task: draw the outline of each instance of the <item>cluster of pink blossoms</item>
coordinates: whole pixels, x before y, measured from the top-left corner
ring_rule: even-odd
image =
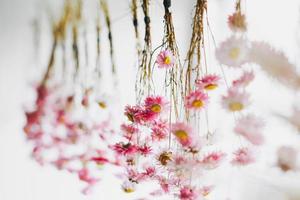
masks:
[[[109,121],[104,119],[100,121],[91,118],[88,113],[89,108],[92,104],[89,91],[83,95],[82,100],[78,99],[76,95],[71,95],[67,96],[61,94],[58,87],[52,90],[44,85],[40,85],[37,89],[37,96],[34,109],[26,112],[26,123],[24,127],[24,131],[28,140],[33,144],[32,156],[40,165],[51,165],[60,170],[65,170],[69,172],[77,174],[80,180],[86,183],[86,187],[83,189],[83,193],[88,193],[93,185],[95,185],[99,180],[97,173],[100,165],[109,164],[118,164],[111,159],[107,148],[98,148],[101,146],[107,146],[107,135],[114,134],[110,126]],[[100,138],[99,143],[95,144],[95,137]]]
[[[165,120],[168,115],[169,106],[169,102],[160,96],[148,96],[141,104],[133,106],[126,106],[124,113],[129,122],[121,125],[121,130],[123,137],[121,141],[111,146],[119,158],[120,165],[124,168],[124,173],[121,177],[123,181],[122,188],[124,192],[129,193],[134,192],[137,186],[145,182],[157,182],[159,187],[148,193],[152,196],[165,195],[172,195],[181,200],[194,200],[201,199],[210,194],[213,188],[213,185],[203,183],[203,185],[192,186],[190,183],[192,174],[199,176],[206,170],[213,170],[218,167],[226,159],[226,154],[220,151],[211,151],[206,153],[202,153],[203,146],[201,137],[197,134],[189,124],[182,122],[171,123]],[[206,82],[203,81],[201,88],[205,88]],[[216,81],[209,83],[217,85]],[[178,146],[176,149],[174,145]]]

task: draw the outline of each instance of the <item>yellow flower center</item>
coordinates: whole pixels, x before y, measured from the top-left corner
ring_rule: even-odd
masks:
[[[205,191],[201,194],[205,197],[207,196],[211,193],[209,191]]]
[[[156,113],[162,112],[161,111],[161,106],[159,104],[155,104],[151,106],[151,111],[155,112]]]
[[[200,100],[195,100],[192,102],[192,106],[196,108],[201,108],[204,104],[204,102]]]
[[[168,65],[171,64],[171,58],[168,56],[167,56],[164,61],[164,63]]]
[[[107,106],[105,102],[98,102],[99,107],[105,109]]]
[[[125,191],[123,192],[130,193],[134,192],[134,189],[132,188],[124,188],[123,190]]]
[[[217,88],[217,84],[210,84],[204,87],[206,88],[204,89],[209,90],[213,90]]]
[[[182,130],[177,130],[174,134],[179,140],[183,140],[184,141],[188,139],[188,133],[186,131]]]
[[[237,48],[232,48],[229,53],[230,58],[235,60],[239,57],[240,53],[240,49],[236,47]]]
[[[242,103],[238,102],[231,102],[229,105],[229,109],[232,111],[239,111],[243,110],[244,106]]]

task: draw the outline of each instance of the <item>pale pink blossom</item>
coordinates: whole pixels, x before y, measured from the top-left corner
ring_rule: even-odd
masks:
[[[223,42],[220,45],[216,50],[216,57],[219,62],[219,63],[227,65],[229,67],[240,67],[244,64],[248,62],[249,47],[248,42],[245,38],[241,37],[231,36],[231,37],[227,39]]]
[[[255,116],[256,115],[249,114],[239,118],[237,121],[234,129],[235,133],[242,136],[247,140],[254,145],[262,145],[264,142],[264,137],[262,132],[263,126],[264,128],[264,123],[262,119]]]
[[[208,102],[208,95],[203,92],[199,90],[197,90],[192,92],[185,97],[185,104],[186,108],[193,110],[200,110],[204,108]]]
[[[175,123],[173,123],[171,127],[171,131],[176,138],[179,143],[184,147],[189,147],[192,143],[192,136],[193,132],[192,127],[185,123],[179,122]]]
[[[247,86],[254,80],[255,76],[253,71],[244,71],[241,77],[237,79],[232,82],[233,87],[241,87],[245,88]]]
[[[277,163],[278,167],[280,167],[283,171],[296,170],[297,170],[298,167],[297,164],[298,151],[294,148],[289,146],[281,146],[277,151]]]
[[[225,109],[231,112],[235,112],[244,110],[250,103],[249,96],[249,95],[247,92],[239,90],[240,89],[234,88],[229,88],[227,95],[223,96],[222,97],[222,104]]]
[[[273,47],[266,43],[260,42],[252,42],[252,47],[250,52],[250,56],[251,62],[253,62],[261,66],[261,69],[267,73],[270,76],[274,78],[284,85],[285,85],[294,89],[298,89],[300,85],[300,76],[295,65],[296,64],[291,63],[287,56],[281,51],[274,49]]]
[[[231,162],[234,165],[240,166],[244,166],[252,163],[255,162],[255,156],[252,150],[247,147],[242,147],[233,152],[234,157],[233,158]]]
[[[179,199],[182,200],[199,200],[200,198],[201,193],[200,195],[196,190],[195,192],[195,189],[189,186],[185,186],[180,189]]]
[[[219,76],[212,74],[208,74],[210,75],[206,75],[200,79],[197,79],[196,82],[196,86],[199,88],[197,89],[203,90],[201,89],[209,90],[213,90],[217,88],[219,86],[220,78]]]
[[[210,186],[204,186],[201,188],[199,190],[203,197],[205,197],[209,195],[212,191],[214,188],[214,186],[212,185],[208,185]]]
[[[199,163],[205,168],[208,169],[214,169],[218,167],[225,158],[226,156],[226,154],[222,152],[211,152],[209,153],[202,158]]]
[[[175,63],[175,58],[173,54],[170,50],[166,49],[168,50],[164,50],[159,53],[156,60],[156,64],[158,65],[158,68],[165,68],[167,69],[173,67]]]

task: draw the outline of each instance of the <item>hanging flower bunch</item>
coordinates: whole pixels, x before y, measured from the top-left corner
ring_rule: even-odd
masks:
[[[103,93],[91,83],[89,87],[83,86],[82,73],[88,74],[81,65],[79,60],[82,56],[79,52],[78,40],[81,36],[77,33],[81,19],[81,5],[80,1],[73,2],[67,1],[66,2],[62,16],[53,27],[53,44],[48,66],[42,80],[36,89],[37,94],[34,107],[25,111],[26,119],[24,130],[26,137],[33,145],[32,156],[40,165],[52,165],[59,170],[64,170],[77,175],[79,179],[85,183],[85,187],[82,192],[87,194],[96,183],[100,180],[99,171],[99,167],[107,164],[118,165],[118,161],[113,156],[108,148],[109,140],[115,134],[111,123],[110,104],[109,99],[102,97]],[[61,67],[56,59],[60,47],[72,49],[73,61],[66,66],[63,59],[62,71],[68,70],[69,73],[65,73],[62,80],[59,71]],[[67,38],[67,32],[72,29],[72,34],[73,42],[72,47],[65,46],[65,42]],[[89,78],[95,82],[99,81],[99,77],[96,78],[90,74]],[[94,71],[100,70],[95,66]],[[62,57],[65,57],[65,50]],[[88,56],[84,59],[88,60]]]
[[[163,96],[148,96],[141,105],[127,106],[124,113],[127,118],[127,122],[121,125],[121,131],[123,135],[123,139],[111,147],[120,158],[120,162],[124,169],[124,174],[122,177],[124,181],[122,187],[125,193],[129,193],[134,192],[136,187],[144,182],[157,182],[160,186],[149,194],[154,195],[171,194],[176,196],[180,199],[188,199],[188,196],[193,199],[198,199],[209,194],[212,188],[212,185],[203,185],[200,187],[191,187],[190,182],[193,180],[190,175],[199,176],[207,170],[212,170],[220,166],[226,157],[226,155],[223,151],[210,151],[202,153],[204,141],[204,138],[200,137],[193,127],[187,123],[178,121],[170,124],[167,119],[169,108],[169,103]],[[200,99],[194,101],[206,101],[207,96],[202,97],[200,94]]]
[[[180,64],[170,10],[171,1],[163,1],[165,9],[165,36],[161,51],[157,55],[154,69],[167,71],[166,78],[167,82],[164,86],[170,98],[151,94],[153,90],[149,90],[147,95],[137,104],[133,106],[126,106],[124,114],[128,120],[120,126],[123,139],[111,146],[120,160],[120,164],[123,168],[123,173],[121,177],[123,181],[122,188],[125,193],[133,193],[139,185],[148,182],[158,183],[158,187],[148,194],[154,196],[171,195],[180,200],[189,200],[204,199],[213,191],[214,186],[211,182],[199,181],[210,171],[216,170],[224,163],[229,161],[227,153],[207,144],[208,127],[200,131],[196,125],[199,120],[199,115],[204,116],[210,105],[211,94],[222,85],[222,78],[216,74],[204,73],[201,69],[202,61],[196,59],[196,68],[192,69],[194,54],[200,57],[203,39],[203,27],[203,20],[206,9],[206,1],[198,0],[194,20],[194,33],[200,36],[194,35],[188,55],[189,69],[184,70]],[[245,147],[234,153],[232,164],[240,163],[247,164],[253,162],[253,153]],[[253,80],[252,72],[246,72],[243,76],[234,83],[237,92]]]
[[[232,81],[232,83],[228,86],[227,93],[222,96],[222,104],[224,109],[235,114],[239,113],[239,117],[235,117],[235,123],[234,132],[248,142],[248,146],[240,147],[233,153],[234,157],[231,162],[233,165],[246,165],[255,162],[254,150],[253,147],[261,145],[264,143],[263,129],[264,125],[264,121],[259,117],[253,114],[245,113],[250,105],[251,104],[250,95],[247,89],[250,83],[254,80],[255,76],[254,71],[245,69],[245,64],[251,62],[251,58],[250,53],[251,45],[245,36],[247,28],[246,18],[241,9],[241,1],[238,0],[236,4],[236,9],[234,13],[228,17],[228,23],[229,27],[234,33],[226,41],[222,42],[216,50],[216,57],[219,62],[229,67],[235,68],[237,70],[242,70],[242,75],[238,78]]]

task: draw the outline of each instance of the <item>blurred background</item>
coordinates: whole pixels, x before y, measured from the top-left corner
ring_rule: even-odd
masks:
[[[77,177],[48,166],[42,167],[32,160],[30,156],[31,147],[26,141],[22,128],[25,122],[24,105],[34,99],[32,84],[39,79],[47,63],[51,44],[48,26],[43,24],[40,36],[34,35],[34,19],[44,18],[43,23],[48,15],[57,15],[63,4],[62,0],[0,0],[0,200],[59,200],[104,199],[115,200],[136,199],[146,189],[141,187],[137,193],[128,195],[122,192],[118,183],[107,168],[103,173],[103,180],[96,187],[91,195],[87,196],[82,195],[80,191],[82,186]],[[235,200],[263,200],[267,199],[278,200],[300,200],[300,172],[288,172],[284,173],[274,167],[274,153],[279,145],[291,145],[300,150],[300,137],[295,129],[273,114],[289,114],[298,95],[268,77],[258,69],[257,77],[250,89],[253,95],[253,110],[267,120],[267,126],[265,132],[267,140],[266,146],[261,149],[261,165],[245,169],[224,171],[220,180],[226,187],[213,199],[222,200],[228,199]],[[292,62],[299,66],[300,40],[300,0],[275,1],[271,0],[243,0],[248,22],[248,36],[251,41],[266,41],[278,49],[284,51]],[[136,61],[134,32],[131,20],[130,7],[130,0],[108,0],[111,13],[116,64],[118,72],[119,88],[119,95],[116,100],[122,106],[126,104],[134,103],[134,86],[136,74],[135,67]],[[191,32],[191,22],[195,1],[173,0],[172,10],[179,48],[182,55],[186,52]],[[227,26],[227,16],[234,11],[234,0],[208,0],[208,7],[209,20],[217,45],[231,34]],[[153,47],[159,46],[163,34],[163,9],[162,2],[158,0],[151,0]],[[109,51],[103,51],[102,58],[102,65],[109,65]],[[36,37],[40,37],[39,49],[35,48]],[[103,49],[108,48],[108,41],[103,41]],[[92,15],[87,7],[86,15]],[[103,83],[103,88],[110,88]]]

